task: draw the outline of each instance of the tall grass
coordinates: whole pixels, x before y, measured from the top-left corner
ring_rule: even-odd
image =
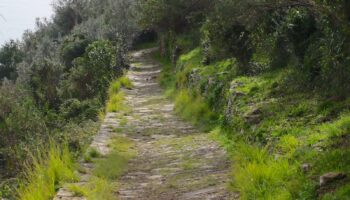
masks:
[[[210,130],[216,122],[216,116],[211,110],[208,105],[200,95],[196,96],[191,95],[189,91],[185,89],[181,90],[175,97],[175,112],[182,116],[183,118],[192,122],[197,125],[202,126],[200,127]]]
[[[279,199],[283,200],[294,199],[296,198],[294,192],[301,190],[297,184],[302,176],[297,165],[290,163],[288,159],[282,157],[278,158],[275,158],[268,153],[267,149],[263,149],[242,143],[236,146],[233,158],[234,165],[233,170],[234,181],[232,182],[232,186],[241,193],[241,199]]]
[[[128,110],[127,106],[124,104],[125,96],[124,92],[120,90],[122,89],[121,88],[131,89],[134,87],[130,79],[124,76],[111,83],[109,90],[109,100],[108,100],[106,108],[107,112],[111,112],[126,111]]]
[[[56,142],[51,141],[48,148],[44,148],[38,149],[38,154],[35,156],[33,156],[33,164],[28,165],[25,177],[25,183],[22,183],[17,191],[18,195],[18,199],[23,200],[47,200],[53,198],[57,190],[63,183],[68,182],[72,182],[77,180],[77,176],[74,172],[76,167],[74,160],[69,150],[67,145],[61,145],[54,143]]]

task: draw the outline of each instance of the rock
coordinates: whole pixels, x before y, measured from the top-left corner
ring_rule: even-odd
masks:
[[[230,120],[234,115],[234,103],[236,99],[242,97],[246,95],[245,93],[238,91],[237,92],[237,88],[243,86],[244,84],[240,82],[233,81],[230,86],[230,87],[229,91],[230,95],[228,98],[227,105],[225,111],[225,119],[226,121],[230,121]]]
[[[201,80],[201,78],[202,78],[200,74],[200,70],[196,68],[194,69],[193,69],[191,73],[189,75],[188,80],[188,84],[189,88],[195,89],[199,89],[197,87],[201,84],[199,84]]]
[[[250,115],[261,115],[262,113],[261,109],[259,108],[254,108],[250,113]]]
[[[320,177],[320,186],[324,186],[335,181],[340,180],[346,178],[346,174],[344,173],[334,172],[330,172],[325,174]]]
[[[176,45],[174,49],[173,50],[172,58],[172,62],[175,66],[176,64],[181,52],[181,48],[180,47]]]
[[[216,84],[216,78],[214,77],[208,77],[207,86],[206,84],[205,93],[206,94],[210,93],[209,92],[209,90],[212,85]]]
[[[306,164],[302,164],[301,169],[304,173],[306,173],[310,171],[312,167],[311,164],[305,163]]]
[[[251,124],[259,124],[261,120],[261,116],[262,112],[260,108],[256,108],[254,109],[246,114],[245,113],[245,118],[248,123]]]

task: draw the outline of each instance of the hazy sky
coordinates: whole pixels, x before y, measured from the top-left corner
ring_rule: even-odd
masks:
[[[0,22],[0,46],[6,41],[10,39],[20,39],[23,32],[28,29],[35,29],[35,20],[38,16],[39,18],[45,17],[50,18],[53,12],[51,6],[53,0],[0,0],[0,15],[1,13]]]

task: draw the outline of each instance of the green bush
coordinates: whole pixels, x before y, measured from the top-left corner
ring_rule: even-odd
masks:
[[[60,100],[57,88],[58,88],[60,81],[60,77],[62,74],[62,66],[58,63],[52,61],[48,59],[42,59],[44,60],[39,60],[33,63],[31,75],[29,83],[33,92],[33,96],[39,106],[45,108],[53,109],[57,109],[60,103]]]
[[[86,49],[91,42],[91,41],[85,38],[85,36],[81,35],[75,35],[71,38],[67,38],[62,45],[60,55],[63,62],[66,66],[66,70],[69,70],[73,63],[73,60],[84,55]]]
[[[42,113],[36,107],[34,101],[26,91],[13,85],[5,85],[0,88],[0,138],[1,136],[0,145],[0,153],[4,158],[8,169],[13,169],[13,173],[16,173],[16,169],[23,167],[23,165],[28,159],[27,155],[39,145],[47,140],[47,133],[48,129],[46,125],[46,120]]]
[[[98,114],[101,109],[102,106],[98,99],[92,99],[81,101],[77,99],[68,99],[62,103],[59,110],[59,114],[64,120],[68,120],[69,121],[74,120],[77,122],[81,122],[83,121],[92,119],[93,120],[97,120]]]
[[[99,99],[101,103],[104,103],[106,98],[109,85],[111,81],[117,77],[120,70],[115,64],[116,58],[114,52],[114,48],[110,42],[106,41],[96,41],[88,46],[85,53],[83,57],[80,57],[74,60],[74,67],[70,71],[67,79],[62,82],[61,87],[61,96],[66,99],[72,98],[76,98],[82,100],[97,98]]]
[[[18,43],[12,40],[11,41],[4,44],[0,50],[0,80],[1,80],[6,77],[6,78],[10,80],[14,80],[18,77],[17,70],[16,71],[17,66],[16,65],[23,61],[24,55],[24,53],[22,52]]]

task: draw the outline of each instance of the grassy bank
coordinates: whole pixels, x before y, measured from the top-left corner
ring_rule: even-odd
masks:
[[[350,128],[349,100],[339,100],[324,96],[318,92],[307,91],[296,83],[295,71],[291,68],[276,69],[251,75],[242,76],[237,73],[237,63],[231,59],[223,60],[207,65],[202,64],[202,49],[198,48],[180,57],[175,68],[167,59],[162,58],[158,55],[153,56],[164,65],[160,82],[168,90],[167,94],[174,99],[176,106],[175,110],[179,115],[195,124],[212,131],[212,136],[220,141],[227,149],[231,155],[232,161],[232,174],[231,189],[240,192],[242,199],[348,199],[350,192],[350,181],[346,179],[335,181],[325,186],[319,187],[319,177],[328,172],[340,172],[348,174],[350,170],[350,152],[347,148],[350,140],[349,134]],[[306,170],[303,166],[308,166]]]
[[[90,123],[81,128],[73,127],[68,129],[74,136],[73,140],[70,136],[70,143],[61,143],[52,139],[49,145],[40,147],[32,155],[31,163],[27,165],[24,178],[19,181],[19,188],[16,192],[16,199],[27,200],[45,200],[52,199],[59,188],[68,183],[73,183],[79,180],[77,171],[80,170],[76,160],[82,157],[89,162],[94,162],[96,166],[94,172],[94,176],[88,184],[82,188],[78,187],[72,185],[72,190],[81,195],[89,198],[87,199],[112,199],[115,187],[110,180],[116,180],[124,170],[127,162],[135,153],[128,150],[133,146],[132,142],[122,137],[115,137],[111,143],[112,153],[105,157],[101,157],[97,151],[87,148],[92,137],[97,132],[99,123]],[[124,94],[121,89],[132,89],[133,85],[129,79],[125,77],[121,77],[110,84],[108,101],[106,105],[106,112],[128,112],[129,108],[124,103]],[[76,141],[82,149],[76,149],[72,146]],[[105,115],[101,112],[101,119]],[[63,136],[69,133],[62,133]]]

